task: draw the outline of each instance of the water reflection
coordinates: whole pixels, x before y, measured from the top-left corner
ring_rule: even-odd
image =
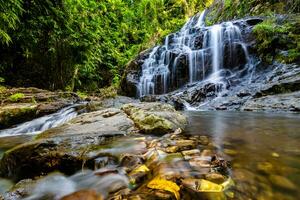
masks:
[[[225,157],[231,161],[233,168],[232,172],[236,183],[236,194],[235,199],[291,199],[293,200],[300,199],[300,115],[294,114],[255,113],[242,112],[186,112],[190,120],[190,125],[187,131],[191,134],[204,134],[210,136],[214,142],[216,146]]]

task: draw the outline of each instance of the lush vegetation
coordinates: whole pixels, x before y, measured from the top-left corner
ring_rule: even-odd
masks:
[[[300,23],[300,17],[296,15],[295,16],[291,16],[280,18],[271,17],[267,19],[263,22],[259,24],[254,27],[254,33],[257,39],[257,50],[262,60],[266,62],[266,63],[270,63],[276,60],[280,62],[287,63],[292,63],[296,62],[300,63],[300,29],[299,31]]]
[[[119,78],[126,63],[140,51],[154,44],[167,34],[178,29],[186,21],[187,17],[192,15],[211,3],[211,0],[105,0],[14,0],[0,0],[0,58],[0,77],[4,78],[6,84],[17,86],[35,86],[50,89],[72,89],[92,90],[118,82]]]
[[[280,0],[216,0],[213,6],[211,6],[209,15],[207,17],[207,23],[210,24],[217,23],[217,22],[230,20],[240,18],[247,16],[272,16],[275,14],[277,14],[300,13],[300,0],[288,0],[284,1]]]

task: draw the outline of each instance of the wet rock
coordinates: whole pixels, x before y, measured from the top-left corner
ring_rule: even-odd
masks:
[[[242,108],[240,109],[247,111],[262,111],[260,110],[267,111],[286,111],[299,112],[300,110],[300,92],[292,92],[294,93],[290,93],[275,95],[270,95],[263,97],[252,99],[246,102]]]
[[[226,199],[226,197],[224,193],[223,192],[223,186],[214,183],[203,179],[193,179],[189,178],[191,179],[184,179],[182,182],[183,187],[183,191],[182,192],[185,197],[185,199],[205,199],[209,200],[222,199]]]
[[[91,190],[80,190],[82,191],[78,191],[66,196],[63,197],[59,200],[103,200],[103,198],[99,195],[95,192],[97,191]]]
[[[179,128],[184,129],[187,123],[186,117],[181,114],[174,109],[171,105],[158,103],[143,103],[139,104],[128,104],[123,106],[122,109],[134,122],[135,124],[141,132],[149,134],[165,134],[174,131]]]
[[[4,106],[1,106],[0,111],[0,129],[6,128],[14,124],[16,124],[33,119],[33,118],[37,117],[37,111],[38,113],[37,105],[33,104],[24,103],[20,104],[12,104]]]
[[[123,96],[117,96],[113,98],[107,98],[100,101],[101,102],[101,106],[102,110],[104,108],[118,108],[120,109],[123,105],[131,103],[137,103],[141,102],[137,99],[134,99],[129,97]]]
[[[235,169],[233,172],[233,178],[235,181],[242,182],[246,182],[251,184],[255,184],[255,181],[256,175],[252,172],[246,169]]]
[[[146,59],[148,58],[152,50],[153,49],[149,49],[147,50],[142,52],[133,60],[126,66],[125,72],[123,77],[122,78],[120,86],[121,86],[121,90],[118,92],[121,94],[132,97],[136,97],[137,95],[138,90],[137,89],[137,85],[139,81],[139,78],[141,74],[141,67]]]
[[[231,156],[236,156],[238,153],[236,150],[230,149],[224,149],[224,153]]]
[[[214,155],[212,150],[208,149],[205,149],[201,151],[201,156],[208,157],[212,157]]]
[[[205,179],[214,183],[220,184],[224,182],[226,179],[226,177],[221,174],[217,173],[210,173],[205,175]]]
[[[105,156],[103,157],[99,157],[95,159],[94,160],[94,164],[95,162],[94,167],[95,169],[99,169],[107,166],[108,165],[112,165],[117,163],[117,159],[115,157],[109,156]]]
[[[139,156],[131,154],[124,154],[126,155],[122,155],[120,164],[121,166],[126,168],[129,172],[130,171],[134,168],[143,163],[143,160],[141,156]]]
[[[208,145],[209,141],[208,137],[206,136],[200,136],[199,141],[200,144],[203,145]]]
[[[279,188],[292,191],[296,191],[297,189],[296,185],[288,179],[285,177],[277,175],[270,175],[269,178],[270,182],[275,186]]]
[[[130,133],[133,129],[133,122],[127,118],[127,115],[118,109],[105,109],[107,110],[98,111],[81,115],[69,123],[57,128],[51,129],[39,135],[36,140],[18,146],[6,152],[0,162],[0,172],[2,176],[12,178],[15,180],[29,178],[57,170],[61,171],[67,174],[71,174],[82,168],[86,164],[89,168],[94,168],[94,159],[99,157],[88,153],[99,145],[102,145],[109,141],[110,138],[116,137]],[[109,112],[115,112],[118,111],[119,113],[110,117],[102,116]]]
[[[176,145],[181,151],[186,150],[195,149],[196,145],[197,145],[197,141],[191,140],[176,140]]]
[[[211,158],[203,157],[192,157],[189,161],[190,166],[197,170],[204,168],[202,169],[206,168],[208,169],[203,172],[205,172],[210,170],[211,164],[209,160]],[[200,170],[202,171],[204,170]]]
[[[165,148],[165,152],[170,153],[175,153],[179,151],[179,147],[177,146],[172,146]]]
[[[230,163],[222,158],[221,158],[216,155],[214,155],[211,159],[211,164],[214,170],[215,171],[216,171],[223,174],[229,174],[229,169],[231,168]]]
[[[141,165],[139,166],[138,166],[133,170],[129,173],[130,180],[131,184],[134,184],[132,185],[136,186],[140,184],[146,179],[148,174],[150,173],[150,169],[145,165]]]
[[[8,191],[4,194],[4,199],[7,200],[17,200],[22,199],[27,196],[31,193],[33,192],[36,181],[31,179],[25,179],[20,181],[15,185]]]
[[[99,169],[94,172],[95,175],[100,176],[104,176],[110,174],[118,174],[119,172],[119,170],[117,168],[113,167],[103,167]]]
[[[272,174],[274,171],[274,165],[273,167],[272,163],[268,162],[261,162],[257,164],[257,170],[265,174]]]
[[[180,152],[184,155],[182,156],[193,156],[200,155],[200,150],[198,149],[191,149],[193,150],[188,150]]]

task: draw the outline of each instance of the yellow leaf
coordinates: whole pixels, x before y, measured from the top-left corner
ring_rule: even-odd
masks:
[[[203,192],[222,192],[223,190],[223,186],[206,180],[204,179],[200,179],[200,183],[196,183],[198,184],[197,189],[198,191]]]
[[[146,172],[150,171],[148,167],[146,165],[142,165],[138,167],[132,171],[132,173],[145,172]]]
[[[226,190],[234,186],[235,185],[234,181],[230,178],[229,177],[226,181],[221,184],[221,187],[222,185],[224,189],[222,190]]]
[[[180,198],[180,194],[179,193],[180,187],[175,183],[171,181],[169,181],[159,177],[156,177],[148,183],[147,187],[151,188],[152,189],[158,189],[168,191],[174,194],[177,200],[181,199]]]

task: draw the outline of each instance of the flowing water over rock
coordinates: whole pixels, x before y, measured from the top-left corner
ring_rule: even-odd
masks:
[[[74,118],[78,115],[78,111],[77,113],[76,108],[77,107],[81,104],[73,104],[75,105],[68,106],[55,113],[35,119],[31,121],[16,125],[16,127],[3,130],[0,130],[0,137],[14,136],[17,135],[33,134],[37,134],[44,131],[54,127],[56,127]]]

